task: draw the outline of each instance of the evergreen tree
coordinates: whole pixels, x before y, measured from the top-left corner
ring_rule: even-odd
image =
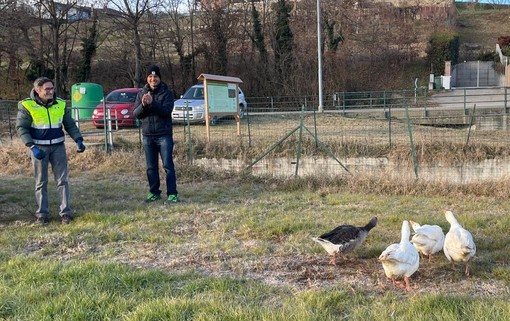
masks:
[[[260,15],[255,6],[253,0],[252,3],[252,12],[253,30],[253,34],[252,39],[255,44],[256,47],[260,54],[262,62],[263,61],[267,61],[267,50],[265,46],[264,40],[264,36],[262,32],[262,29],[260,19]]]
[[[263,32],[260,19],[260,15],[256,8],[253,0],[252,1],[251,15],[252,21],[253,31],[250,35],[251,40],[253,43],[259,54],[259,59],[254,67],[257,72],[253,72],[252,90],[256,90],[260,92],[270,92],[271,83],[269,74],[268,65],[268,52],[266,46]]]
[[[54,70],[46,66],[44,62],[40,60],[35,59],[31,59],[29,65],[26,70],[25,75],[26,73],[26,78],[31,84],[36,79],[39,77],[43,76],[54,80],[55,74]]]
[[[444,69],[445,61],[451,61],[452,65],[457,64],[459,55],[459,46],[460,48],[459,36],[456,32],[446,31],[439,31],[432,35],[429,41],[429,45],[427,50],[428,58],[429,63],[431,64],[436,72]]]
[[[290,7],[285,0],[278,0],[276,14],[275,48],[274,52],[275,58],[275,66],[277,75],[280,83],[284,82],[291,69],[293,62],[293,34],[289,25]]]
[[[92,27],[90,29],[90,35],[86,38],[82,38],[82,49],[81,51],[82,55],[82,59],[78,73],[78,82],[85,82],[89,80],[91,71],[92,59],[96,53],[97,45],[97,21],[94,20]]]
[[[344,39],[341,30],[338,35],[335,35],[335,28],[336,22],[334,21],[330,21],[328,17],[326,15],[324,18],[324,26],[326,30],[327,39],[328,47],[330,50],[334,52],[338,49],[338,45],[343,42]]]
[[[228,60],[227,55],[227,42],[228,44],[227,29],[224,25],[224,14],[222,8],[218,8],[212,12],[212,16],[211,31],[213,36],[212,43],[214,49],[213,60],[213,72],[221,75],[225,75],[227,71],[227,64]]]

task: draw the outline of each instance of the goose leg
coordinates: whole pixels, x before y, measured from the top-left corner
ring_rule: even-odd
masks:
[[[470,274],[470,261],[468,261],[467,263],[466,261],[465,274],[467,276],[471,275]]]
[[[397,281],[394,279],[392,279],[393,283],[396,288],[403,288],[404,286],[403,282],[401,281]]]
[[[332,259],[331,257],[330,264],[337,266],[336,265],[336,252],[333,252]]]
[[[404,275],[405,287],[406,291],[409,292],[412,290],[411,285],[410,287],[410,282],[409,277],[405,276]]]

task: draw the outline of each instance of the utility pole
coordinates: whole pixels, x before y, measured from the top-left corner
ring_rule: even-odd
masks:
[[[322,45],[321,34],[321,17],[320,4],[320,0],[317,0],[317,42],[318,50],[317,48],[318,54],[318,71],[319,99],[318,112],[323,112],[323,87],[322,66],[322,48],[321,43]]]

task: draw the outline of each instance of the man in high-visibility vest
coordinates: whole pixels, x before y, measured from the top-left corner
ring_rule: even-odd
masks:
[[[65,138],[64,129],[77,144],[77,153],[85,152],[85,147],[82,136],[64,101],[56,96],[53,80],[45,77],[41,77],[35,80],[29,98],[23,100],[18,103],[18,111],[16,125],[17,131],[23,143],[30,148],[35,178],[35,194],[37,209],[35,215],[39,224],[47,224],[50,219],[47,188],[48,180],[48,168],[50,163],[57,186],[57,190],[60,200],[60,206],[59,215],[63,224],[69,224],[73,218],[73,213],[70,206],[70,190],[68,180],[68,167],[67,156],[64,142]]]

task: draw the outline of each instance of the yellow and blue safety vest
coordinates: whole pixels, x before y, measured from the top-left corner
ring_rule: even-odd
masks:
[[[35,144],[44,145],[50,145],[64,142],[65,138],[65,134],[62,128],[62,124],[66,107],[65,101],[58,99],[54,105],[47,107],[42,106],[32,99],[26,99],[21,102],[30,114],[33,120],[30,129],[30,133]]]

